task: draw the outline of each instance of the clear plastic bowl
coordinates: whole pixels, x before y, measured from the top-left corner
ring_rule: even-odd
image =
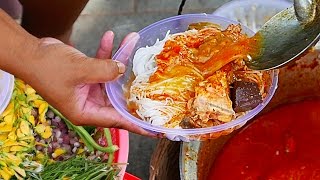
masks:
[[[8,73],[1,70],[0,71],[0,114],[4,111],[11,99],[12,94],[14,86],[14,76]]]
[[[131,122],[149,131],[159,135],[163,135],[171,140],[178,141],[203,140],[218,137],[222,135],[231,133],[233,130],[242,126],[260,112],[268,103],[271,99],[276,89],[278,80],[277,71],[272,71],[271,75],[272,77],[272,81],[270,85],[269,93],[262,103],[245,115],[228,123],[216,126],[206,128],[184,129],[165,128],[165,127],[153,125],[149,123],[137,118],[130,113],[127,108],[126,98],[122,88],[127,85],[131,77],[132,80],[132,59],[137,49],[147,46],[151,46],[155,43],[157,39],[163,39],[169,29],[171,34],[186,31],[189,24],[197,22],[204,22],[202,21],[212,22],[220,25],[223,30],[230,24],[239,24],[237,22],[221,17],[205,14],[184,14],[186,15],[175,16],[162,20],[150,25],[138,32],[139,36],[137,39],[133,39],[126,44],[116,52],[112,58],[127,64],[127,69],[124,76],[114,81],[106,83],[106,91],[111,102],[114,107],[120,114]],[[243,32],[249,36],[251,36],[255,33],[243,25],[242,28]]]
[[[221,6],[217,10],[213,12],[213,15],[221,16],[233,20],[237,21],[251,29],[252,31],[257,32],[263,25],[267,21],[273,16],[282,10],[283,10],[293,5],[290,2],[281,0],[235,0]]]

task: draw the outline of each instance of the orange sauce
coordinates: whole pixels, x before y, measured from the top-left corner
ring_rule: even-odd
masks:
[[[210,75],[232,61],[240,58],[245,59],[247,59],[247,55],[254,54],[256,50],[255,48],[258,41],[254,38],[247,38],[243,39],[238,42],[232,43],[225,45],[228,47],[221,47],[221,49],[219,53],[214,56],[211,57],[207,62],[203,63],[197,63],[196,65],[201,71],[205,75]]]
[[[189,72],[184,72],[172,70],[172,67],[179,65],[190,67],[200,72],[203,77],[208,77],[218,70],[234,60],[239,59],[247,59],[247,55],[256,56],[260,39],[259,35],[249,38],[246,35],[242,34],[240,26],[232,25],[227,29],[223,31],[215,29],[208,29],[200,30],[197,36],[189,36],[185,37],[182,35],[175,37],[174,40],[169,40],[165,43],[163,51],[158,55],[156,57],[156,61],[158,68],[154,75],[149,78],[150,82],[160,80],[168,77],[184,75]]]

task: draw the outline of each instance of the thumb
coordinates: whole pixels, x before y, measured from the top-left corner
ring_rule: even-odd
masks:
[[[105,60],[100,59],[88,58],[87,56],[87,60],[84,61],[84,65],[83,68],[85,69],[84,72],[85,78],[84,76],[85,82],[86,83],[105,83],[105,82],[113,80],[119,77],[124,73],[126,68],[124,64],[118,61],[113,60],[109,59]]]

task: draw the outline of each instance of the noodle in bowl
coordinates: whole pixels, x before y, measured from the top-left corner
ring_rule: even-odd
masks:
[[[261,111],[270,100],[277,86],[277,71],[264,72],[249,70],[244,64],[243,57],[236,58],[232,63],[232,67],[238,68],[236,73],[230,73],[219,69],[210,71],[206,67],[201,70],[201,67],[177,58],[178,56],[169,56],[169,63],[162,61],[168,57],[164,49],[168,49],[170,42],[177,43],[181,40],[201,34],[205,36],[208,31],[215,31],[215,29],[210,27],[209,30],[195,29],[188,29],[188,26],[193,23],[209,22],[220,25],[222,30],[229,29],[229,25],[238,23],[220,17],[204,14],[189,14],[169,18],[150,25],[139,32],[140,38],[136,41],[131,41],[120,49],[113,58],[123,62],[128,61],[128,67],[124,76],[117,80],[106,84],[106,90],[112,104],[118,112],[130,121],[137,125],[142,127],[147,130],[164,136],[172,140],[180,140],[184,141],[197,140],[201,140],[218,137],[224,134],[228,134],[243,125]],[[229,84],[218,89],[212,88],[212,84],[218,82],[225,84],[221,79],[225,79],[229,83],[243,77],[243,71],[246,75],[246,79],[259,85],[259,92],[262,97],[262,102],[251,110],[240,112],[234,111],[229,96],[222,98],[221,94],[229,94],[229,90],[221,91],[221,88],[229,87]],[[242,30],[241,34],[253,35],[252,31],[241,25]],[[187,116],[191,118],[193,123],[180,123]],[[207,91],[208,87],[214,92],[218,92],[217,96],[203,92]],[[205,115],[203,108],[211,113],[210,117]],[[182,48],[178,48],[177,54],[183,54]],[[261,77],[268,75],[269,79],[265,80]],[[201,122],[193,117],[201,117]],[[203,57],[197,59],[202,61]],[[209,111],[207,106],[210,105]]]

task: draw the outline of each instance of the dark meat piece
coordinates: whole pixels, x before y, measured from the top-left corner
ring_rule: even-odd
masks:
[[[186,118],[185,116],[179,124],[181,128],[182,127],[184,129],[195,128],[199,128],[199,124],[198,126],[195,121],[191,118],[186,116]]]
[[[233,84],[233,88],[231,88],[231,100],[233,103],[233,108],[235,112],[244,112],[255,108],[258,104],[262,103],[262,97],[259,90],[258,84],[253,82],[237,81]]]

